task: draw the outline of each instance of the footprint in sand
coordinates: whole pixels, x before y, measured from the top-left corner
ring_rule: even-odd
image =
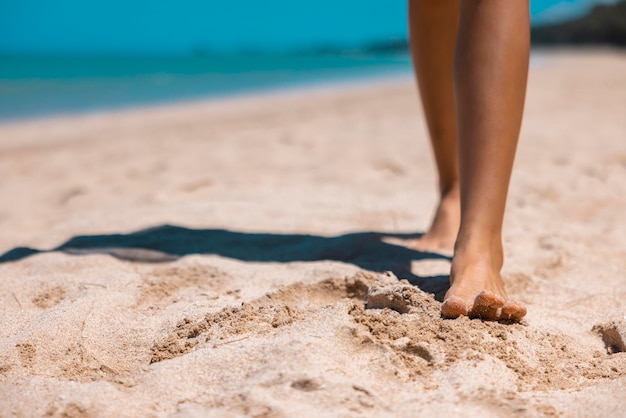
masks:
[[[354,276],[340,279],[328,279],[321,282],[308,285],[299,283],[283,287],[260,298],[235,306],[229,306],[215,313],[210,313],[199,319],[182,319],[170,334],[153,346],[151,356],[151,364],[184,355],[199,347],[212,344],[214,348],[255,335],[261,335],[301,320],[330,304],[346,300],[364,301],[369,285],[374,281],[374,275],[366,273],[359,273]]]
[[[36,297],[32,299],[32,303],[36,306],[42,309],[48,309],[53,307],[59,304],[65,297],[66,292],[64,288],[60,286],[56,286],[45,290],[39,293]]]
[[[140,295],[137,301],[136,305],[141,306],[149,304],[160,306],[167,304],[171,298],[185,288],[195,288],[203,291],[208,290],[219,292],[223,292],[228,285],[229,275],[212,266],[202,265],[193,265],[189,266],[182,266],[158,268],[154,270],[145,277],[144,277]]]
[[[595,325],[592,330],[600,335],[606,347],[609,354],[626,353],[626,319],[622,320],[616,320],[602,324]]]

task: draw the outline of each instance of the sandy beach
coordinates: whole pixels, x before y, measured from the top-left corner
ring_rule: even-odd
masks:
[[[445,320],[440,317],[441,298],[446,289],[450,259],[447,255],[410,250],[404,242],[427,229],[436,201],[434,167],[414,83],[408,78],[203,102],[0,124],[0,417],[295,417],[415,417],[419,416],[542,417],[626,417],[626,54],[622,51],[547,51],[534,52],[521,138],[509,196],[504,236],[507,259],[503,271],[509,292],[529,307],[523,324],[490,323],[464,318]]]

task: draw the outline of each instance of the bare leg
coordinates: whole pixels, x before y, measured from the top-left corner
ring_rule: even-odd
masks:
[[[424,251],[453,250],[459,227],[460,217],[460,206],[457,149],[457,129],[454,92],[453,70],[454,54],[459,18],[459,0],[409,0],[409,11],[410,41],[413,61],[438,173],[440,200],[430,229],[420,238],[411,242],[409,246]]]
[[[488,319],[509,319],[519,321],[526,313],[525,307],[508,299],[500,273],[504,258],[501,238],[504,210],[524,106],[529,55],[529,11],[528,0],[460,0],[460,21],[454,65],[454,74],[457,109],[461,205],[461,224],[456,244],[451,273],[451,287],[446,295],[442,310],[443,316],[454,317],[465,314]]]

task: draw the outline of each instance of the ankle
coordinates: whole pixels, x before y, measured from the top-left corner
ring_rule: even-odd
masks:
[[[496,271],[500,271],[503,265],[504,255],[502,244],[500,239],[486,238],[468,238],[460,233],[455,244],[454,255],[454,261],[464,265],[472,264],[473,265],[480,264]]]
[[[460,193],[458,187],[453,186],[453,187],[449,189],[441,190],[440,200],[438,206],[438,212],[440,212],[440,215],[445,215],[455,220],[456,228],[458,229],[460,222],[460,214],[461,210],[460,205]]]
[[[457,179],[455,181],[444,183],[446,184],[440,184],[440,198],[441,202],[448,201],[455,201],[460,202],[460,185]]]

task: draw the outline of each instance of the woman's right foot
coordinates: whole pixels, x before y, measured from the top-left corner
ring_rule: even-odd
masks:
[[[441,311],[443,316],[447,318],[455,318],[462,315],[485,320],[502,320],[514,322],[519,322],[526,314],[526,307],[520,303],[508,298],[500,272],[502,256],[498,255],[495,260],[488,256],[488,252],[461,253],[457,251],[453,260],[450,277],[451,286],[445,296]]]
[[[411,240],[407,243],[410,248],[425,252],[445,252],[452,253],[460,224],[460,196],[458,187],[451,188],[451,190],[444,194],[439,204],[432,223],[428,231],[419,238]]]

